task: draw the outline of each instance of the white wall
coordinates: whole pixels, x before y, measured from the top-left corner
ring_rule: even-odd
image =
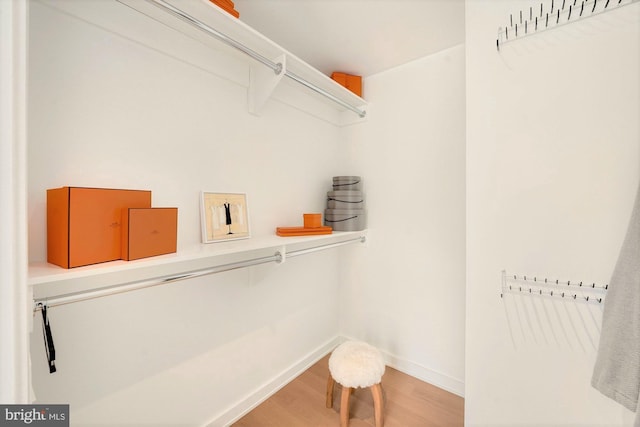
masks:
[[[633,5],[502,46],[500,54],[495,47],[497,28],[506,24],[510,16],[531,5],[523,1],[478,2],[466,1],[467,128],[467,301],[466,324],[466,425],[486,425],[631,425],[632,414],[589,387],[598,339],[601,315],[601,306],[513,295],[499,298],[501,270],[519,274],[607,284],[625,233],[639,179],[640,151],[640,79],[640,5]]]
[[[352,268],[341,294],[342,331],[345,335],[369,341],[384,350],[391,365],[458,394],[464,395],[464,375],[465,209],[464,46],[460,45],[365,79],[364,91],[371,104],[369,122],[349,128],[347,155],[353,163],[353,174],[362,174],[369,217],[368,248],[350,259]]]
[[[29,249],[31,262],[45,260],[45,190],[66,185],[147,189],[153,191],[153,205],[179,207],[179,250],[200,244],[199,194],[201,190],[247,192],[253,236],[273,234],[277,225],[301,225],[303,212],[322,211],[332,175],[344,174],[334,162],[339,148],[338,128],[281,102],[270,102],[259,118],[246,112],[248,67],[192,40],[182,38],[116,2],[69,2],[57,2],[62,11],[45,2],[30,2],[29,135],[28,159]],[[57,352],[57,374],[48,374],[38,318],[31,339],[34,385],[37,402],[71,404],[72,422],[77,425],[142,425],[223,423],[231,409],[265,385],[279,385],[287,374],[325,353],[338,335],[337,295],[339,251],[328,251],[289,260],[286,264],[255,267],[49,310]]]
[[[296,224],[304,211],[322,211],[332,175],[357,174],[364,176],[371,233],[366,250],[340,249],[293,259],[280,266],[262,266],[50,310],[59,372],[50,376],[46,369],[42,339],[37,325],[31,338],[35,392],[39,402],[71,403],[73,422],[80,425],[222,424],[248,404],[252,397],[273,389],[315,357],[329,350],[339,334],[368,340],[385,351],[391,365],[462,395],[464,391],[464,46],[458,46],[367,79],[364,87],[373,109],[366,124],[339,129],[323,121],[326,112],[303,95],[285,94],[270,102],[260,118],[246,113],[247,66],[155,24],[116,2],[31,1],[29,104],[29,260],[45,260],[45,189],[67,185],[150,189],[155,206],[179,206],[179,250],[199,244],[198,194],[202,190],[248,192],[253,236],[271,234],[277,225]]]

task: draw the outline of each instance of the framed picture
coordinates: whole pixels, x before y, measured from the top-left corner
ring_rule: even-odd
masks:
[[[250,238],[247,199],[246,194],[240,193],[215,193],[202,191],[201,203],[202,237],[203,243],[209,243],[223,241]]]

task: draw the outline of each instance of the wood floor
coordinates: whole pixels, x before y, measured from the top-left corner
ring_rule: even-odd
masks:
[[[326,408],[326,387],[328,375],[328,355],[234,424],[235,427],[339,427],[340,394],[341,388],[337,383],[334,392],[334,407],[330,409]],[[387,366],[382,382],[385,407],[384,427],[425,427],[429,426],[460,427],[464,426],[464,402],[463,398],[416,379]],[[364,427],[375,426],[374,417],[373,400],[369,389],[357,389],[351,397],[350,420],[349,427]]]

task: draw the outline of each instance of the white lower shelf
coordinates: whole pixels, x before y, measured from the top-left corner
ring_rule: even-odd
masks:
[[[115,261],[70,269],[66,269],[47,263],[30,263],[28,283],[32,288],[34,300],[39,301],[118,287],[133,286],[140,283],[156,280],[165,281],[174,281],[176,277],[214,268],[246,263],[281,254],[286,261],[287,256],[294,256],[347,243],[363,241],[367,231],[335,232],[327,235],[291,237],[267,236],[234,241],[199,245],[189,250],[181,250],[177,253],[132,261]]]

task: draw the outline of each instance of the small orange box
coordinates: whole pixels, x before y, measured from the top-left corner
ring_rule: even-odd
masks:
[[[233,2],[231,2],[227,0],[210,0],[210,2],[214,4],[233,16],[237,18],[239,18],[239,11],[235,10]]]
[[[47,262],[66,268],[71,268],[121,259],[121,213],[123,208],[134,207],[151,207],[151,192],[144,190],[128,190],[70,187],[47,190]]]
[[[132,260],[177,252],[177,208],[124,208],[122,212],[122,260]]]
[[[303,223],[305,228],[314,228],[321,227],[322,225],[322,215],[319,213],[306,213],[308,214],[303,214]]]
[[[361,97],[362,95],[362,78],[363,77],[340,72],[335,72],[331,74],[331,78],[357,95]]]
[[[230,0],[212,0],[216,3],[222,4],[225,5],[230,8],[234,8],[235,6],[234,2]]]

